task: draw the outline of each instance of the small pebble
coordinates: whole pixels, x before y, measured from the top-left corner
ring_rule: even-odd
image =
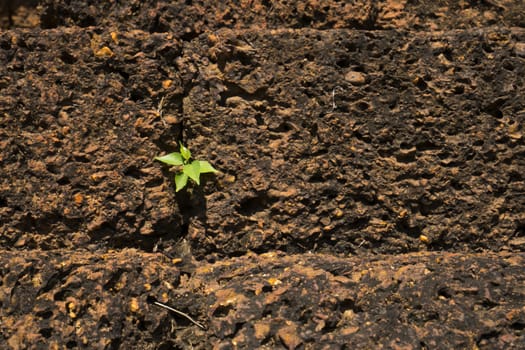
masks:
[[[361,85],[366,83],[366,76],[362,73],[354,71],[349,71],[345,76],[345,80],[355,85]]]
[[[516,55],[520,56],[521,57],[525,57],[525,43],[516,43],[514,48]]]

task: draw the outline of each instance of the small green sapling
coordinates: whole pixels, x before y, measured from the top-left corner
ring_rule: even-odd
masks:
[[[191,151],[180,142],[180,152],[174,152],[163,156],[155,157],[155,159],[169,165],[175,166],[177,167],[175,176],[176,192],[180,191],[187,185],[188,179],[190,179],[200,186],[200,175],[204,173],[216,173],[217,171],[208,161],[198,160],[191,160]]]

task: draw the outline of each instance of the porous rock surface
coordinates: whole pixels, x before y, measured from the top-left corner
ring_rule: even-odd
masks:
[[[15,1],[10,9],[12,25],[2,11],[0,39],[0,348],[201,349],[215,348],[320,349],[347,348],[380,349],[521,349],[525,341],[525,254],[524,134],[525,27],[524,6],[520,0],[407,2],[403,1],[221,1],[42,1]],[[208,159],[221,173],[203,176],[203,186],[175,194],[172,173],[152,158],[177,149],[179,140],[188,145],[197,159]],[[152,298],[177,308],[205,325],[205,329],[152,303]]]

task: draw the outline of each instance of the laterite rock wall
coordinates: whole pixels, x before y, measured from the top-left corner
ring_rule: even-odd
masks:
[[[525,317],[524,305],[525,151],[524,125],[525,9],[522,0],[462,1],[179,1],[19,1],[0,3],[0,347],[4,349],[370,349],[523,349]],[[195,158],[208,160],[221,172],[202,177],[202,186],[175,193],[172,173],[153,157],[177,150],[179,141],[189,146]],[[180,314],[158,306],[154,300],[179,310]]]

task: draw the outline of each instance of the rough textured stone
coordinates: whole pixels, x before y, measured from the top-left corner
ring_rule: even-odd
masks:
[[[205,36],[191,42],[186,50],[199,52],[192,64],[205,63],[183,103],[186,119],[185,129],[196,149],[210,147],[210,154],[223,171],[235,176],[235,182],[220,190],[229,194],[211,194],[207,200],[205,221],[192,240],[205,240],[211,234],[222,250],[237,253],[248,250],[265,251],[267,246],[276,245],[292,253],[309,249],[343,253],[367,250],[391,253],[424,249],[508,248],[508,238],[523,232],[521,189],[523,184],[521,155],[524,149],[521,133],[524,106],[520,98],[524,88],[522,59],[513,55],[514,44],[525,32],[493,29],[409,35],[395,31],[320,31],[303,29],[274,31],[270,33],[221,31],[222,41],[211,45]],[[347,71],[357,68],[369,77],[365,85],[356,86],[346,78]],[[247,41],[252,45],[243,60],[235,60],[236,48]],[[220,130],[219,138],[209,141],[210,130]],[[234,96],[239,101],[234,105],[225,103]],[[287,190],[291,193],[285,197],[278,194]],[[421,243],[421,234],[429,239]],[[271,80],[264,77],[271,71]]]
[[[3,252],[0,261],[2,287],[0,291],[2,348],[34,348],[38,344],[74,348],[189,348],[202,349],[235,347],[250,349],[259,347],[316,349],[320,346],[340,348],[344,345],[365,348],[442,348],[519,349],[524,341],[525,310],[522,305],[525,292],[524,254],[506,253],[458,254],[439,252],[391,256],[355,256],[344,258],[315,254],[288,255],[276,252],[232,258],[212,264],[170,261],[160,254],[149,254],[135,250],[126,249],[119,252],[32,251],[22,255],[17,252]],[[207,327],[203,330],[182,317],[170,314],[147,301],[154,298],[190,314]]]
[[[522,349],[524,342],[524,227],[524,66],[525,19],[522,0],[408,2],[391,0],[373,1],[138,1],[44,0],[40,2],[20,0],[0,10],[0,57],[0,348],[201,349],[259,348],[286,349],[390,348],[395,349]],[[197,159],[208,159],[221,173],[202,177],[202,186],[175,194],[170,170],[152,158],[177,149],[180,141],[188,145]],[[206,326],[202,329],[186,317],[160,308],[156,301],[172,306]]]

